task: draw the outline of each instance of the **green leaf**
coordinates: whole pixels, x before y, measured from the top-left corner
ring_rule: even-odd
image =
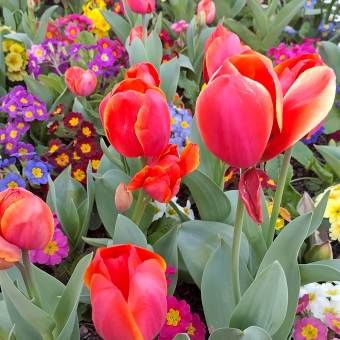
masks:
[[[113,240],[113,244],[123,244],[128,243],[145,248],[147,248],[147,242],[145,237],[137,225],[128,218],[124,216],[119,214],[117,217],[114,231]]]
[[[313,152],[303,143],[299,141],[300,142],[295,143],[293,147],[292,157],[295,159],[304,166],[306,167],[309,163],[310,162],[312,157],[313,157]]]
[[[154,31],[152,31],[150,35],[148,37],[146,42],[146,46],[145,48],[147,57],[147,61],[154,65],[158,72],[160,71],[160,66],[163,52],[162,43],[158,34]]]
[[[88,46],[96,44],[96,40],[93,34],[89,32],[85,31],[81,31],[83,32],[80,32],[76,39],[77,43],[81,43],[86,46]]]
[[[162,24],[163,18],[162,12],[159,12],[157,15],[156,24],[155,22],[154,30],[157,34],[158,36],[160,33],[162,28]]]
[[[340,110],[336,108],[333,106],[330,111],[328,115],[324,124],[323,123],[324,129],[324,133],[326,134],[330,134],[340,130]]]
[[[282,166],[283,157],[282,153],[276,157],[266,162],[265,170],[270,178],[276,181],[278,181],[280,170]],[[293,169],[291,165],[289,165],[287,177],[285,185],[288,186],[293,175]]]
[[[229,200],[220,188],[210,179],[203,173],[199,170],[195,170],[183,178],[183,183],[188,186],[196,204],[200,213],[201,219],[207,221],[226,222],[231,210],[231,206]]]
[[[52,106],[49,110],[49,113],[52,113],[58,105],[63,104],[65,107],[66,112],[70,108],[73,101],[77,101],[76,100],[73,93],[66,87],[63,91],[55,101]]]
[[[214,0],[214,2],[216,10],[214,21],[214,22],[218,22],[219,21],[224,17],[228,18],[232,18],[233,16],[233,15],[231,7],[231,1],[219,0]]]
[[[48,111],[51,107],[53,102],[53,96],[50,90],[38,81],[27,75],[23,74],[23,78],[27,86],[27,89],[29,93],[37,97],[46,103],[47,109]]]
[[[221,238],[220,243],[206,264],[203,274],[201,288],[201,292],[203,307],[208,329],[214,329],[226,327],[228,326],[232,314],[235,308],[235,304],[232,286],[232,280],[231,247]],[[243,295],[252,283],[253,279],[248,270],[247,267],[242,258],[240,258],[239,268],[240,272],[240,282],[241,292]]]
[[[117,156],[108,149],[102,137],[100,140],[100,144],[103,152],[106,157],[118,168],[123,171],[125,170],[124,164],[119,160]]]
[[[340,176],[340,148],[332,146],[320,146],[314,145],[317,150],[323,157],[336,174],[339,178]]]
[[[44,40],[45,39],[47,26],[51,16],[55,9],[59,7],[58,5],[54,5],[56,6],[49,7],[44,11],[39,21],[39,26],[36,32],[35,33],[34,38],[33,40],[34,44],[41,44]]]
[[[189,60],[190,58],[191,62],[194,62],[195,56],[195,39],[194,39],[196,27],[196,22],[195,18],[192,18],[190,22],[189,27],[187,31],[187,45]]]
[[[184,71],[180,73],[180,77],[179,79],[178,86],[184,90],[183,94],[184,94],[185,97],[189,99],[191,103],[195,102],[198,96],[200,91],[198,85],[195,81],[191,80],[188,79],[186,75],[187,71]]]
[[[131,44],[126,44],[126,50],[128,51],[129,57],[130,66],[143,62],[148,62],[149,60],[148,59],[147,52],[142,41],[138,38],[136,38],[138,37],[134,38]]]
[[[192,70],[195,74],[195,71],[192,65],[190,60],[187,56],[183,54],[179,54],[179,58],[178,59],[180,66],[181,67],[186,68]]]
[[[15,31],[16,29],[16,23],[14,17],[12,13],[13,12],[8,9],[9,8],[3,7],[3,16],[5,20],[5,26],[7,26],[11,28],[11,29]]]
[[[6,339],[8,338],[8,334],[10,331],[12,327],[12,324],[9,315],[6,305],[5,300],[1,300],[0,298],[0,326],[1,324],[0,338],[0,340],[2,336],[5,340]],[[6,336],[3,335],[6,334]]]
[[[105,19],[124,46],[126,40],[129,36],[130,32],[132,28],[126,20],[121,16],[111,11],[103,10],[99,11],[101,12]]]
[[[335,44],[331,42],[325,41],[323,41],[318,44],[317,52],[321,55],[323,62],[333,69],[336,75],[337,81],[338,84],[340,81],[340,67],[339,63],[340,57],[340,51],[339,47]]]
[[[19,41],[24,43],[26,50],[29,49],[30,49],[32,41],[31,43],[31,41],[27,34],[23,33],[12,33],[4,35],[4,38],[9,39],[11,39]]]
[[[17,5],[14,5],[10,2],[6,0],[0,0],[0,5],[8,9],[12,12],[17,9]]]
[[[175,340],[190,340],[190,336],[189,338],[188,334],[184,333],[179,333],[172,339]]]
[[[56,323],[56,327],[53,332],[54,339],[59,340],[67,340],[71,339],[71,335],[73,332],[74,324],[77,319],[77,311],[78,303],[82,287],[83,287],[83,277],[86,269],[90,263],[93,254],[88,254],[79,261],[66,287],[61,296],[53,317]]]
[[[299,267],[301,278],[301,286],[304,285],[315,282],[324,281],[340,281],[340,266],[338,260],[326,260],[322,261],[315,262],[311,264],[300,264]]]
[[[272,339],[268,333],[264,330],[263,329],[258,327],[253,326],[248,328],[243,331],[233,328],[227,328],[217,329],[210,335],[209,340],[272,340]]]
[[[36,306],[21,293],[13,283],[10,279],[8,275],[5,271],[0,271],[0,279],[1,283],[2,291],[6,293],[13,304],[23,319],[34,327],[41,335],[44,338],[50,339],[52,334],[53,329],[56,327],[56,324],[52,317],[42,310]]]
[[[281,326],[287,312],[288,298],[288,289],[285,274],[281,266],[277,260],[267,267],[257,276],[255,280],[244,294],[235,309],[231,317],[230,323],[230,327],[234,327],[243,330],[251,326],[257,326],[262,328],[271,335],[275,333],[279,328]]]
[[[279,0],[274,0],[272,1],[271,1],[268,7],[266,12],[267,16],[267,18],[269,18],[273,15],[274,15],[279,4]]]
[[[243,8],[247,1],[245,0],[236,0],[233,5],[232,8],[232,17],[234,17],[239,14],[239,13]]]
[[[177,89],[179,79],[180,71],[180,67],[178,59],[176,57],[167,62],[162,64],[160,68],[160,74],[161,82],[160,87],[165,94],[168,102],[173,102],[174,97]]]
[[[196,221],[184,222],[179,230],[178,239],[178,249],[187,269],[195,283],[200,287],[204,268],[207,262],[219,244],[221,237],[230,247],[232,243],[234,228],[225,224],[216,222]],[[249,246],[245,236],[242,233],[241,240],[241,246],[240,255],[244,262],[247,263],[249,258]]]
[[[112,243],[112,239],[106,238],[91,238],[83,237],[83,240],[90,245],[91,245],[98,248],[102,247],[106,247],[110,244],[108,243]]]
[[[250,9],[257,24],[261,33],[262,37],[266,36],[268,32],[268,19],[263,8],[257,0],[248,0],[247,4]]]

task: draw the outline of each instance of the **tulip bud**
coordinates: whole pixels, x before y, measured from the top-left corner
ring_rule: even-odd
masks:
[[[297,212],[301,215],[306,214],[313,211],[314,209],[314,203],[313,201],[307,192],[304,192],[303,196],[297,205]]]
[[[139,1],[133,0],[125,0],[126,3],[131,10],[132,11],[139,14],[144,14],[153,12],[155,8],[156,2],[156,0],[137,0]]]
[[[330,139],[328,143],[328,146],[337,146],[337,144],[335,140],[334,139]]]
[[[321,244],[317,244],[312,246],[310,250],[304,255],[304,257],[307,263],[317,262],[317,261],[333,259],[332,246],[331,248],[330,241],[326,241]]]
[[[131,45],[134,38],[137,37],[142,41],[142,26],[138,26],[134,27],[130,32],[129,39],[129,45]]]
[[[122,181],[118,186],[116,190],[115,197],[115,204],[118,210],[123,212],[127,210],[131,207],[133,200],[133,198],[132,193],[127,191],[127,187]]]
[[[196,19],[197,25],[201,27],[205,25],[206,23],[206,15],[204,11],[202,11],[198,13]]]
[[[201,0],[198,4],[197,11],[197,15],[198,15],[203,12],[205,13],[206,24],[210,24],[214,19],[216,11],[215,5],[213,1],[209,0]]]
[[[77,96],[85,97],[93,93],[96,87],[97,83],[97,79],[95,75],[91,69],[86,71],[80,67],[72,66],[65,72],[65,82],[70,91]]]

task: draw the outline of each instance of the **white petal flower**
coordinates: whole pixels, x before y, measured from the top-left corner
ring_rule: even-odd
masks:
[[[166,210],[166,205],[165,203],[161,203],[155,200],[153,200],[155,201],[150,203],[155,206],[155,214],[152,221],[155,221],[161,218],[164,214]]]
[[[331,283],[324,283],[326,284],[322,284],[322,288],[324,291],[327,297],[331,298],[331,299],[336,301],[340,301],[340,286],[338,285],[334,285]]]
[[[327,321],[326,320],[325,317],[327,313],[330,313],[336,316],[336,317],[340,317],[340,301],[330,300],[326,298],[322,299],[317,299],[315,303],[314,304],[312,312],[313,312],[314,317],[318,318],[319,319],[323,322]]]
[[[193,210],[191,208],[191,204],[189,200],[187,200],[186,205],[185,207],[180,207],[182,206],[177,205],[180,211],[184,213],[186,215],[192,220],[194,220],[195,219]]]

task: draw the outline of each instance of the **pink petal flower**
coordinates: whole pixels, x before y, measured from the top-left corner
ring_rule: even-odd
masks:
[[[195,314],[192,315],[192,320],[189,326],[188,328],[187,326],[187,335],[188,333],[190,339],[193,340],[205,340],[205,332],[206,334],[205,324],[202,322],[201,321],[199,315],[195,313]]]
[[[327,313],[326,316],[326,322],[329,328],[333,330],[336,334],[340,334],[340,318],[338,318],[333,314],[331,313]],[[334,337],[333,340],[335,339]]]
[[[302,311],[308,306],[309,302],[309,294],[307,294],[303,295],[300,299],[299,297],[297,309],[296,311],[296,314],[300,313]]]
[[[323,323],[318,321],[313,318],[303,318],[296,323],[294,327],[293,339],[296,340],[326,340],[328,331],[324,324]]]

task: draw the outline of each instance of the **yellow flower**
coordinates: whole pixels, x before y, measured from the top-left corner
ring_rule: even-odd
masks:
[[[340,223],[337,222],[332,224],[329,230],[329,235],[332,240],[336,240],[340,241]]]
[[[8,52],[9,51],[12,44],[14,44],[14,41],[12,40],[4,40],[2,44],[2,47],[4,52]]]
[[[275,229],[278,230],[282,229],[284,226],[284,220],[281,218],[277,218],[276,223]]]
[[[287,220],[285,221],[291,222],[291,217],[288,211],[285,209],[281,207],[279,209],[279,215],[276,221],[276,224],[275,229],[278,230],[282,229],[284,227],[285,223],[284,221]],[[269,217],[271,217],[273,206],[273,202],[268,203],[267,201],[267,205],[268,213]]]
[[[21,68],[23,64],[23,59],[21,55],[20,54],[11,52],[12,53],[7,54],[7,55],[5,58],[5,62],[7,66],[12,70],[10,71],[20,71]]]
[[[332,224],[336,222],[340,222],[340,200],[330,199],[329,199],[327,204],[324,216],[325,218],[329,218],[329,222]]]
[[[0,26],[0,32],[4,30],[7,30],[11,32],[9,33],[15,33],[15,31],[11,30],[11,27],[5,26]]]
[[[84,15],[86,16],[93,21],[94,25],[93,29],[93,33],[94,33],[100,38],[107,36],[110,29],[110,26],[100,12],[100,9],[106,9],[106,5],[105,1],[101,0],[97,0],[95,4],[99,4],[99,8],[97,7],[91,9],[92,3],[88,2],[83,8]]]
[[[22,44],[18,43],[15,43],[11,45],[9,51],[10,49],[10,52],[21,54],[24,50],[24,46]]]
[[[22,73],[23,74],[27,74],[27,72],[23,71],[18,71],[16,72],[6,72],[6,74],[7,78],[11,81],[23,81]]]

